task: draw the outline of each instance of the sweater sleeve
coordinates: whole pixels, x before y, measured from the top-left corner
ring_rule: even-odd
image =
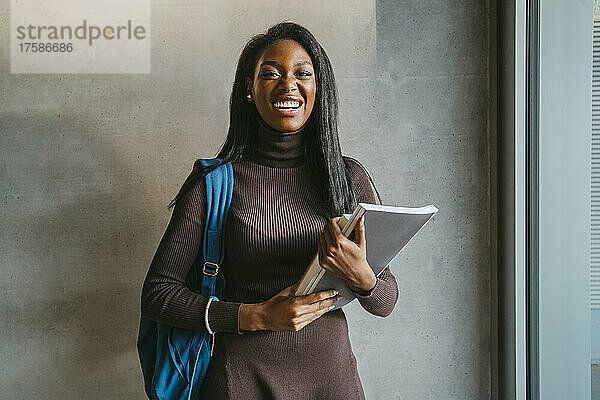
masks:
[[[202,249],[204,228],[206,217],[205,203],[206,199],[206,182],[202,180],[187,191],[176,203],[169,222],[150,265],[143,285],[141,297],[141,312],[147,318],[170,325],[192,330],[206,331],[204,316],[207,298],[190,290],[185,284],[185,279],[198,253]],[[221,301],[214,301],[210,303],[208,319],[211,331],[243,334],[239,329],[239,311],[240,303]]]
[[[374,287],[369,292],[363,293],[354,292],[358,300],[363,308],[370,313],[379,316],[386,317],[393,311],[399,295],[398,286],[395,278],[390,269],[388,264],[378,276]],[[357,202],[376,204],[381,204],[375,196],[375,192],[366,170],[357,160],[349,157],[344,157],[349,175],[357,198]]]

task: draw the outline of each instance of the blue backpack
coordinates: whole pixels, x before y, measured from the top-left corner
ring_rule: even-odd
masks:
[[[207,370],[211,354],[211,335],[205,331],[194,331],[166,325],[141,316],[137,346],[146,392],[150,400],[186,400],[197,399],[199,390]],[[222,273],[218,276],[218,270],[224,258],[223,239],[226,219],[230,204],[233,190],[233,173],[231,162],[218,167],[206,175],[206,195],[207,215],[204,232],[203,255],[201,261],[199,256],[186,277],[186,286],[207,298],[220,296],[225,283]],[[215,158],[211,159],[199,159],[194,163],[194,167],[200,162],[206,167],[216,164],[222,160]]]

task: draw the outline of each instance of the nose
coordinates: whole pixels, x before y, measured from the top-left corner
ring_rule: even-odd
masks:
[[[283,93],[294,92],[292,91],[297,91],[297,80],[295,76],[293,75],[286,75],[281,78],[279,86],[279,90]]]

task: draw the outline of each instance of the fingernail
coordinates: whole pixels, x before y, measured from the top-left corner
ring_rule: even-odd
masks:
[[[328,310],[330,310],[334,308],[336,306],[332,305],[331,305]]]
[[[334,296],[339,294],[340,293],[336,290],[333,291],[334,295]]]

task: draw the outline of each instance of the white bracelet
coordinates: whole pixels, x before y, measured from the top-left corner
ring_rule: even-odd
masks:
[[[205,310],[204,316],[205,324],[207,331],[210,335],[213,335],[215,333],[210,329],[208,317],[209,307],[212,301],[219,301],[217,297],[215,296],[210,296],[210,297],[208,300]]]

